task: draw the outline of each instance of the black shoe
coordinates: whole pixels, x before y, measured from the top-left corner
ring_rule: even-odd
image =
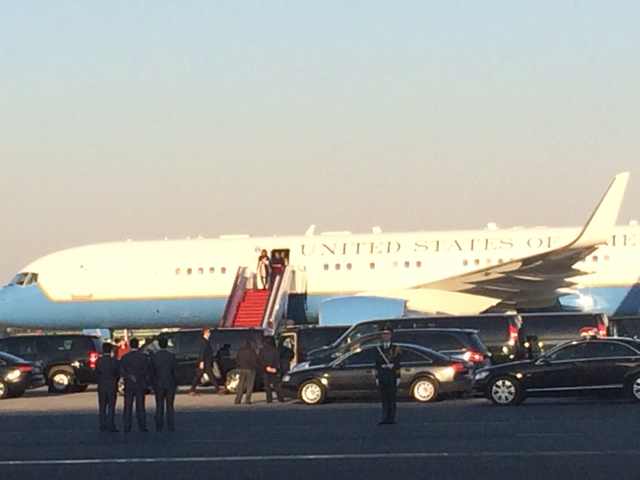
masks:
[[[119,431],[118,429],[114,427],[114,428],[109,429],[109,432],[112,433],[118,433]]]
[[[138,431],[146,433],[149,432],[149,431],[146,427],[141,429]]]

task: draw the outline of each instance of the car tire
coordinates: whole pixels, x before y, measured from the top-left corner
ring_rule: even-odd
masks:
[[[628,384],[628,392],[630,397],[634,400],[640,402],[640,374],[635,374],[630,380]]]
[[[504,406],[519,405],[524,399],[521,383],[512,377],[506,376],[502,376],[494,379],[489,382],[487,390],[487,394],[490,399],[495,405]]]
[[[74,378],[72,373],[66,370],[53,370],[49,376],[49,383],[50,391],[61,394],[70,392],[74,385]]]
[[[308,405],[317,405],[321,404],[325,401],[326,397],[326,390],[324,386],[319,382],[315,380],[311,380],[302,384],[299,389],[298,396],[300,400],[304,403]]]
[[[236,393],[238,388],[239,380],[240,375],[238,369],[233,369],[227,373],[225,384],[225,391],[229,393]]]
[[[5,399],[9,397],[10,396],[10,392],[8,386],[5,382],[0,381],[0,399]]]
[[[412,398],[416,401],[422,403],[434,402],[438,397],[439,389],[438,383],[434,379],[426,377],[422,377],[415,380],[412,385],[410,390]]]

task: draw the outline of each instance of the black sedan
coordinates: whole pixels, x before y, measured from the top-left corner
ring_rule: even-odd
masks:
[[[40,364],[27,361],[4,352],[0,352],[0,399],[12,397],[18,397],[24,394],[27,389],[37,388],[46,384],[42,368]]]
[[[329,398],[378,394],[375,368],[376,346],[366,346],[361,350],[349,353],[326,365],[302,368],[294,368],[289,374],[284,376],[282,384],[284,390],[309,405],[319,404]],[[437,399],[440,394],[465,393],[471,391],[472,377],[469,364],[455,360],[432,350],[415,345],[395,343],[401,349],[400,358],[400,380],[398,388],[398,396],[410,396],[418,402],[429,402]]]
[[[530,396],[571,396],[607,392],[629,395],[640,402],[640,342],[634,339],[609,337],[602,339],[583,339],[564,343],[537,359],[511,363],[483,369],[477,370],[474,377],[474,389],[481,392],[497,405],[517,405]]]

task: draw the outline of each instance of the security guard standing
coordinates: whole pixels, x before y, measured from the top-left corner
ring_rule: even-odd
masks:
[[[148,432],[146,425],[145,396],[148,378],[150,377],[150,364],[148,359],[143,353],[138,350],[139,346],[139,342],[137,338],[131,338],[130,343],[131,351],[124,356],[120,363],[121,375],[124,380],[125,387],[124,410],[124,431],[128,433],[132,427],[132,417],[134,398],[135,402],[136,414],[139,432]]]
[[[96,363],[96,377],[98,389],[99,421],[100,431],[118,432],[115,423],[115,411],[117,396],[117,385],[119,377],[119,362],[112,354],[112,344],[108,343],[104,343],[102,349],[103,351],[101,356]]]
[[[199,361],[198,361],[196,373],[193,380],[190,391],[190,395],[196,395],[196,389],[201,380],[202,376],[206,373],[210,381],[214,388],[214,393],[218,392],[218,385],[213,370],[214,355],[213,348],[210,341],[211,332],[208,328],[204,328],[202,331]]]
[[[375,364],[376,368],[377,380],[381,398],[383,415],[379,425],[394,424],[396,417],[396,407],[397,385],[399,377],[398,373],[400,369],[400,352],[399,348],[391,343],[392,333],[391,329],[387,327],[382,331],[382,344],[376,348],[376,359]]]
[[[158,337],[158,344],[161,349],[153,355],[151,360],[154,382],[154,386],[156,405],[155,421],[157,433],[163,430],[165,410],[168,430],[172,432],[175,431],[174,412],[174,403],[176,391],[176,370],[177,362],[174,354],[166,349],[168,344],[168,340],[165,336]]]

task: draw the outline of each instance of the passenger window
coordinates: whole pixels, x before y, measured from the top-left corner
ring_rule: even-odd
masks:
[[[420,363],[426,363],[424,362],[432,363],[432,360],[412,350],[406,349],[402,349],[400,357],[400,361],[401,365],[413,364]]]
[[[626,346],[618,343],[608,342],[595,342],[586,344],[585,353],[585,357],[590,358],[624,357],[637,356],[639,354]]]
[[[452,335],[442,334],[434,334],[427,340],[428,344],[424,343],[427,347],[438,351],[442,351],[461,350],[465,347]]]
[[[376,349],[372,348],[367,349],[362,351],[354,354],[350,356],[343,362],[344,366],[348,367],[365,366],[373,366],[375,363],[376,354],[375,356]]]
[[[585,344],[574,344],[565,347],[551,354],[548,358],[552,361],[560,361],[576,359],[583,358],[585,357],[585,352],[584,350]]]

